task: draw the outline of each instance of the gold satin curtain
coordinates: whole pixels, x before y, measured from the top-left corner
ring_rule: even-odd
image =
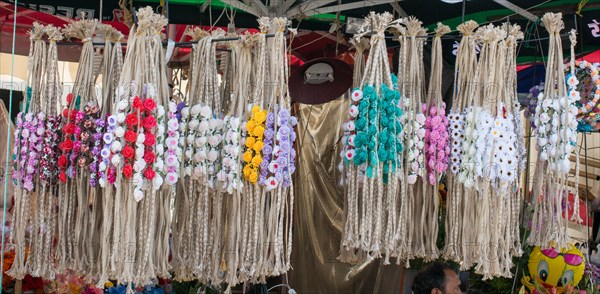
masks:
[[[338,261],[340,243],[343,224],[344,195],[343,190],[338,184],[340,174],[337,168],[341,143],[341,125],[347,117],[349,99],[340,98],[327,103],[318,105],[295,104],[295,108],[299,123],[297,129],[298,147],[297,170],[294,183],[295,197],[293,254],[292,263],[293,268],[289,273],[289,285],[299,293],[400,293],[402,274],[401,268],[395,264],[384,266],[379,258],[345,280],[353,266]]]

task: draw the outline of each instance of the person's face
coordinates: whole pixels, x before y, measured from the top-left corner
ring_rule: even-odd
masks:
[[[451,270],[445,270],[445,278],[444,289],[440,289],[436,288],[432,290],[432,294],[462,294],[462,292],[460,288],[461,283],[459,277],[456,272],[455,272]]]

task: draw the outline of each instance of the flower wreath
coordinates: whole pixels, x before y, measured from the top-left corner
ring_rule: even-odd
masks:
[[[259,176],[259,169],[263,159],[262,160],[261,151],[255,151],[263,148],[254,148],[255,145],[259,147],[262,145],[264,148],[264,142],[263,142],[265,127],[265,123],[268,112],[257,105],[253,105],[251,109],[250,119],[246,123],[243,129],[248,135],[243,143],[246,147],[242,158],[244,162],[243,173],[244,179],[254,184],[257,183]]]
[[[450,162],[450,172],[455,175],[460,171],[461,161],[462,143],[464,139],[464,114],[459,112],[455,112],[452,108],[448,115],[450,138],[450,146],[451,148],[449,164]]]
[[[476,123],[477,113],[481,110],[478,106],[477,111],[474,106],[470,106],[465,109],[464,118],[465,123],[464,126],[464,139],[462,143],[461,154],[461,165],[458,174],[458,180],[467,187],[471,187],[475,184],[476,168],[475,160],[476,150],[476,143],[480,135],[477,127],[476,129]]]
[[[266,128],[264,132],[264,141],[262,145],[259,143],[255,143],[255,149],[253,145],[254,152],[258,152],[262,151],[263,155],[263,159],[260,166],[259,184],[266,187],[266,190],[269,191],[276,187],[278,183],[277,179],[272,177],[273,173],[269,168],[273,155],[274,140],[276,135],[275,130],[275,113],[269,112],[267,115],[265,125]],[[267,183],[267,179],[270,179],[269,183]]]
[[[450,148],[448,144],[448,126],[449,122],[445,112],[446,105],[442,102],[440,106],[432,106],[427,109],[427,105],[425,105],[425,112],[429,111],[424,126],[426,130],[425,143],[425,152],[427,164],[426,166],[428,173],[428,180],[431,185],[436,185],[438,181],[436,174],[439,175],[446,171],[450,153]]]
[[[411,138],[409,138],[407,146],[407,152],[408,159],[407,164],[409,169],[407,179],[408,184],[415,184],[417,180],[418,176],[425,177],[425,156],[424,151],[425,147],[425,143],[424,139],[427,133],[425,127],[426,118],[424,114],[419,112],[414,116],[413,125],[413,132]],[[405,98],[405,105],[409,105],[409,100]]]
[[[60,122],[60,116],[56,115],[48,115],[46,120],[43,149],[42,157],[40,162],[40,166],[42,170],[40,174],[40,180],[43,185],[51,185],[56,183],[58,173],[58,169],[56,163],[58,159],[58,152],[59,132],[55,131],[59,128]]]
[[[222,158],[222,169],[217,174],[218,181],[222,183],[222,189],[226,191],[230,194],[233,194],[234,190],[241,191],[243,185],[239,175],[239,160],[238,160],[240,152],[240,118],[232,116],[225,116],[223,120],[224,127],[227,131],[225,135],[221,158]],[[254,150],[258,152],[261,150]]]
[[[570,71],[571,64],[567,63],[564,70],[569,72],[566,74],[567,84],[571,90],[577,90],[580,94],[581,100],[576,103],[578,110],[577,118],[578,120],[578,131],[587,131],[587,132],[600,129],[600,73],[600,65],[597,63],[593,63],[584,60],[580,61],[575,61],[575,75],[573,76]]]
[[[165,170],[166,174],[165,179],[167,184],[172,186],[176,184],[179,178],[179,169],[182,158],[182,149],[179,143],[184,139],[180,135],[185,127],[184,122],[184,118],[182,113],[185,108],[182,103],[182,108],[180,108],[173,102],[169,102],[169,108],[167,126],[167,137],[165,140],[167,150],[165,154]],[[180,124],[176,115],[180,115],[183,120]],[[158,126],[160,132],[162,124]],[[179,113],[176,112],[179,108]],[[160,150],[159,146],[156,148]]]
[[[357,122],[350,121],[348,124],[348,130],[351,132],[356,130],[356,136],[354,140],[355,149],[354,160],[354,164],[358,166],[366,164],[366,175],[370,178],[374,177],[373,168],[377,169],[378,159],[376,155],[375,139],[377,135],[377,128],[378,118],[377,114],[378,108],[378,96],[373,87],[369,85],[364,87],[363,92],[363,97],[358,104],[358,108],[359,112],[355,120]]]
[[[286,107],[281,107],[277,112],[277,132],[275,137],[276,141],[276,145],[273,149],[272,158],[269,164],[269,170],[275,175],[266,179],[266,184],[267,190],[272,190],[280,185],[284,188],[290,187],[292,183],[292,177],[291,177],[295,170],[295,158],[296,154],[293,147],[296,139],[294,128],[297,124],[297,119],[293,116],[291,116],[290,112]],[[258,135],[255,129],[252,135]]]
[[[220,150],[221,144],[223,140],[223,120],[217,117],[213,117],[208,120],[209,126],[209,130],[207,135],[208,150],[206,158],[206,169],[208,177],[208,186],[213,189],[217,188],[216,187],[216,177],[219,167],[219,160]]]
[[[383,164],[383,182],[388,184],[389,174],[396,171],[398,159],[398,155],[402,153],[403,148],[402,143],[402,137],[397,135],[402,133],[402,125],[400,121],[402,114],[402,110],[399,106],[400,94],[397,89],[397,80],[393,74],[392,79],[394,82],[393,88],[389,88],[384,83],[381,88],[380,115],[379,120],[380,130],[378,134],[378,148],[377,152],[379,161]]]

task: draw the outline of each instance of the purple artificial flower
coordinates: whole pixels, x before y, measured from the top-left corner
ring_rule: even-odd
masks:
[[[275,121],[275,117],[273,112],[269,112],[267,115],[266,120],[266,125],[274,125]]]
[[[263,155],[269,155],[270,157],[271,153],[272,155],[273,149],[270,144],[268,146],[266,141],[265,139],[265,145],[263,147],[262,151]]]
[[[283,108],[279,110],[278,117],[278,125],[282,126],[283,125],[287,125],[289,121],[290,115],[289,111],[287,109]]]

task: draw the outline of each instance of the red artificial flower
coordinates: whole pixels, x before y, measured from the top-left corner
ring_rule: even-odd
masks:
[[[155,144],[156,140],[154,134],[150,133],[146,133],[145,135],[145,139],[144,144],[146,146],[153,146]]]
[[[73,134],[75,130],[75,125],[72,123],[70,123],[66,125],[63,128],[63,132],[67,134]]]
[[[125,132],[124,136],[127,142],[131,143],[135,143],[137,138],[137,136],[136,132],[132,131],[133,130],[129,130]]]
[[[61,167],[66,167],[68,162],[66,155],[61,155],[58,160],[58,166]]]
[[[147,168],[144,172],[144,176],[149,180],[153,180],[154,176],[155,178],[156,173],[153,169],[149,168]]]
[[[137,114],[133,113],[129,114],[128,114],[126,118],[126,122],[129,126],[133,126],[138,124],[138,118]]]
[[[68,118],[69,116],[69,112],[68,108],[64,108],[66,109],[63,109],[62,113],[63,117]]]
[[[156,120],[154,116],[151,115],[147,117],[143,120],[143,127],[146,129],[150,129],[156,126]]]
[[[128,164],[124,166],[122,171],[123,175],[127,178],[131,178],[133,173],[133,167],[129,164]]]
[[[144,154],[143,159],[149,164],[154,162],[156,155],[150,150],[146,150],[146,152]]]
[[[143,105],[144,109],[149,112],[153,111],[156,107],[156,105],[155,101],[151,98],[148,98],[144,100]]]
[[[66,183],[67,179],[66,173],[64,171],[59,174],[59,178],[61,182]]]
[[[137,96],[136,95],[133,101],[133,108],[136,109],[140,109],[143,105],[141,99]]]
[[[135,154],[135,150],[130,146],[125,146],[122,151],[123,156],[128,159],[133,157]]]
[[[73,143],[70,139],[66,139],[65,141],[60,144],[61,145],[60,148],[63,152],[68,152],[72,150],[73,148]]]
[[[70,104],[72,102],[73,98],[73,94],[71,93],[69,93],[66,98],[67,103]]]
[[[69,115],[69,119],[71,120],[75,120],[77,114],[77,110],[73,109],[73,111],[72,109]]]

